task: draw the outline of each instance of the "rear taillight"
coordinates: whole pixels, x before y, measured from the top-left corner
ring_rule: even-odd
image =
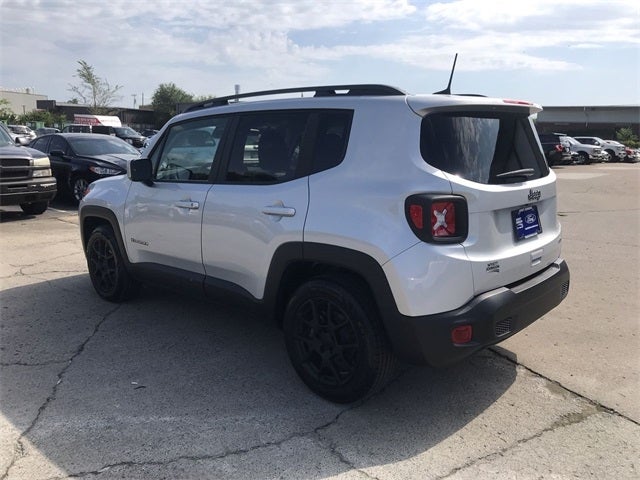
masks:
[[[559,152],[563,152],[563,148],[562,145],[556,145],[555,148],[556,151]]]
[[[463,196],[450,195],[416,194],[407,198],[405,202],[405,214],[410,227],[416,236],[423,241],[433,243],[460,243],[466,239],[468,231],[468,212],[466,200]]]

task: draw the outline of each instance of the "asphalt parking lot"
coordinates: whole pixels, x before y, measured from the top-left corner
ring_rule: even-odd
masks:
[[[640,163],[557,167],[560,217],[563,224],[563,252],[572,272],[571,292],[565,302],[520,334],[455,366],[444,369],[407,367],[383,392],[363,402],[348,406],[331,404],[311,394],[299,380],[288,361],[281,332],[257,314],[239,306],[204,302],[149,289],[133,302],[117,305],[102,301],[92,290],[80,244],[75,208],[59,201],[40,217],[26,217],[15,207],[0,211],[0,479],[126,478],[165,479],[416,479],[549,478],[640,479]]]

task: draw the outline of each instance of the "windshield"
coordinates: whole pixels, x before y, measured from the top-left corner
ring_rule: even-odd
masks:
[[[427,114],[422,121],[421,138],[421,153],[426,162],[439,169],[465,179],[484,184],[494,184],[523,181],[523,175],[509,175],[514,172],[527,170],[525,177],[529,180],[546,176],[549,172],[527,115],[515,113],[457,112]]]
[[[5,126],[4,125],[0,125],[0,145],[5,146],[8,144],[14,144],[14,142],[11,137],[7,131]]]
[[[122,136],[124,135],[129,136],[141,136],[139,133],[129,127],[114,127],[115,132],[116,131],[117,135]]]
[[[107,136],[103,138],[87,137],[66,137],[75,152],[79,155],[84,155],[91,156],[109,154],[131,154],[138,155],[139,151],[127,143],[117,138]]]

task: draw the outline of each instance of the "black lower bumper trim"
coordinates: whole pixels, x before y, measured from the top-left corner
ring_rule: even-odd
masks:
[[[545,270],[517,284],[499,288],[480,295],[459,309],[440,314],[417,317],[398,315],[392,322],[385,322],[395,351],[399,357],[412,363],[442,366],[457,362],[479,350],[499,342],[522,330],[561,303],[568,293],[570,278],[568,266],[564,260],[559,259]],[[452,343],[451,334],[453,328],[463,325],[471,325],[473,329],[473,336],[470,342],[461,345]]]

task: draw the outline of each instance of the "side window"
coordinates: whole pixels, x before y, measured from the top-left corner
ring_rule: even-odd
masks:
[[[51,140],[48,150],[49,152],[54,151],[61,151],[65,153],[63,154],[68,154],[68,146],[66,141],[63,137],[54,136]]]
[[[336,166],[341,163],[344,157],[348,142],[353,112],[351,111],[331,111],[329,112],[322,112],[319,117],[318,129],[315,143],[312,173],[316,173]]]
[[[46,153],[47,152],[46,147],[49,140],[49,138],[45,137],[41,138],[38,138],[33,141],[30,145],[30,147]]]
[[[289,111],[284,111],[242,115],[237,128],[229,164],[225,177],[225,182],[236,183],[275,183],[284,182],[295,178],[297,171],[302,140],[309,115],[309,112]]]
[[[172,126],[167,133],[162,148],[156,149],[151,160],[155,169],[155,180],[162,181],[199,182],[208,180],[220,141],[228,121],[226,117],[207,117],[186,121]]]

